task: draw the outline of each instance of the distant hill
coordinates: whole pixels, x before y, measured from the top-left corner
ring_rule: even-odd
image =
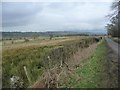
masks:
[[[17,38],[28,37],[32,37],[45,36],[53,35],[54,36],[67,36],[80,35],[84,36],[87,35],[87,36],[90,35],[95,35],[95,33],[88,32],[84,32],[70,31],[53,31],[49,32],[2,32],[2,37],[3,39],[12,38]]]

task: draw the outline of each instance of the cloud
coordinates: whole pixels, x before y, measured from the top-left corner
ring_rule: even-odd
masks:
[[[23,2],[21,3],[15,2],[17,3],[9,3],[4,2],[2,8],[3,6],[3,13],[2,11],[3,19],[3,30],[8,30],[15,31],[13,30],[22,31],[55,31],[62,30],[60,31],[69,30],[103,30],[105,25],[107,21],[105,18],[105,16],[109,13],[109,9],[111,4],[110,2],[39,2],[35,3],[35,2],[28,3]]]
[[[114,0],[2,0],[2,2],[112,2]],[[119,0],[115,0],[117,1]]]
[[[30,3],[26,2],[28,3],[23,2],[25,3],[19,2],[20,3],[13,2],[15,3],[9,2],[5,3],[7,2],[3,3],[2,4],[2,16],[3,26],[12,26],[21,25],[28,24],[26,23],[31,21],[31,18],[33,18],[35,14],[36,14],[42,10],[41,6],[35,4],[38,4],[36,3]]]

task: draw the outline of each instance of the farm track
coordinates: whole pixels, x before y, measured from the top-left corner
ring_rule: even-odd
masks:
[[[119,54],[120,45],[112,40],[108,38],[106,38],[106,41],[108,45],[111,50],[112,53],[108,56],[111,56],[112,59],[110,59],[114,62],[119,62],[118,59],[119,61],[120,52]]]
[[[118,78],[120,72],[118,71],[120,71],[119,68],[120,63],[119,60],[120,55],[119,51],[120,45],[112,40],[108,38],[106,38],[107,48],[107,63],[106,68],[107,66],[108,80],[108,84],[104,86],[106,86],[110,88],[116,88],[120,87],[119,84],[118,80],[119,82],[120,80],[119,76]]]

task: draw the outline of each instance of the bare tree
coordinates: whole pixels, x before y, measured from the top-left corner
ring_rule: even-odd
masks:
[[[115,0],[112,4],[111,7],[112,13],[109,15],[108,16],[110,20],[110,21],[109,25],[108,23],[106,27],[108,32],[108,35],[110,35],[114,37],[119,37],[120,36],[119,33],[120,28],[119,30],[120,26],[119,19],[120,21],[119,16],[120,18],[120,10],[119,12],[120,8],[120,1]]]
[[[48,35],[50,36],[50,40],[52,40],[53,36],[54,35]]]
[[[29,42],[29,39],[25,38],[24,37],[24,42]]]

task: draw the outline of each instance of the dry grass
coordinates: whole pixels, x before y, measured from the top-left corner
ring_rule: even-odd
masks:
[[[97,43],[95,43],[91,45],[87,48],[77,50],[79,51],[77,52],[72,56],[68,62],[68,64],[74,66],[74,65],[78,65],[81,61],[88,58],[89,56],[90,58],[90,54],[91,56],[94,52],[97,46]]]
[[[66,42],[79,40],[80,39],[85,38],[83,37],[78,36],[80,37],[75,36],[77,37],[73,36],[75,37],[68,37],[60,38],[60,37],[56,39],[52,38],[54,39],[50,40],[46,39],[48,40],[42,40],[41,42],[41,40],[26,42],[28,43],[23,42],[25,43],[13,44],[6,44],[4,45],[3,43],[2,47],[2,51],[14,49],[24,48],[29,47],[35,47],[33,46],[37,47],[46,46],[54,45],[58,45]]]

